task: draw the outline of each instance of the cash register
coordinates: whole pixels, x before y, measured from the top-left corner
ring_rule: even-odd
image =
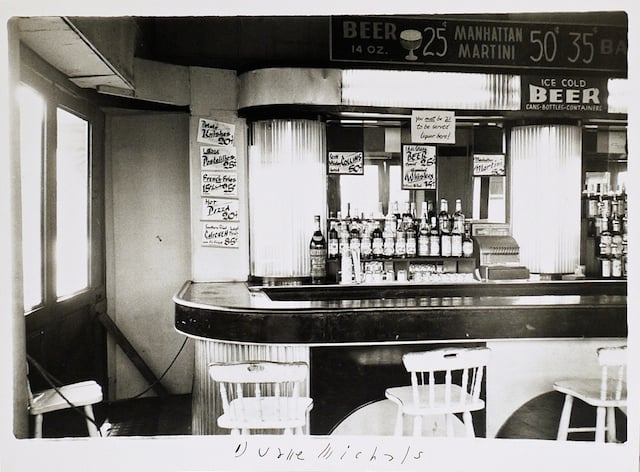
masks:
[[[520,264],[519,255],[519,245],[512,235],[509,224],[487,223],[473,223],[472,228],[472,238],[474,242],[474,251],[480,276],[484,280],[503,280],[528,279],[530,274],[528,268]]]

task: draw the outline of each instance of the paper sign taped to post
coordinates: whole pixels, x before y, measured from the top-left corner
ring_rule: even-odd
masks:
[[[455,144],[455,113],[452,111],[430,110],[413,110],[411,120],[411,141],[415,143],[450,144]]]

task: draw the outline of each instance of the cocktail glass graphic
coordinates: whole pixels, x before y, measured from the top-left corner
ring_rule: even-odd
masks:
[[[418,48],[419,48],[422,42],[422,33],[417,30],[409,29],[407,30],[403,30],[400,34],[400,40],[401,46],[410,52],[405,56],[406,60],[412,61],[416,61],[417,57],[413,51]]]

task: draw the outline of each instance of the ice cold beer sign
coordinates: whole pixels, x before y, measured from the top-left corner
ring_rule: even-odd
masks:
[[[522,109],[528,111],[538,111],[577,112],[581,114],[592,112],[602,113],[607,111],[608,92],[606,79],[566,77],[534,77],[522,76]]]

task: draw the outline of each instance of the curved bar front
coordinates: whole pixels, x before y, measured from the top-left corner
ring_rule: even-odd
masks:
[[[219,414],[213,382],[208,379],[205,369],[210,362],[235,361],[259,358],[286,361],[300,360],[310,362],[310,349],[318,346],[363,345],[391,345],[424,343],[558,340],[624,340],[627,335],[627,289],[625,281],[589,281],[585,282],[534,282],[439,285],[329,286],[251,287],[243,282],[209,283],[186,282],[175,296],[175,326],[178,331],[196,339],[196,363],[194,373],[193,412],[193,434],[220,434],[214,420]],[[495,430],[488,416],[488,432]]]

